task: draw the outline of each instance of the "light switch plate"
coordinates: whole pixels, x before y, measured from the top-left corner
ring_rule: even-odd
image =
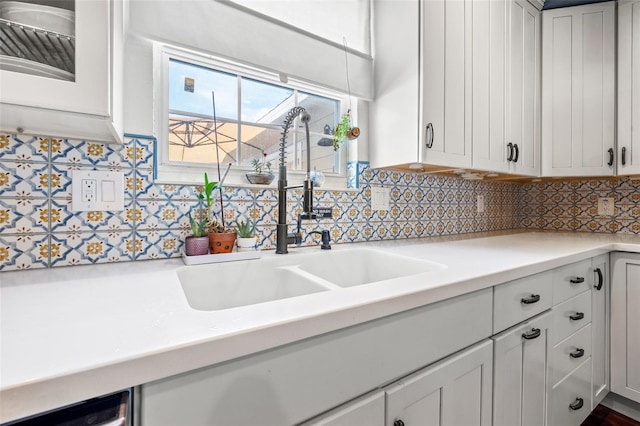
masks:
[[[605,216],[613,216],[615,211],[615,201],[613,197],[599,197],[598,200],[598,215]]]
[[[372,210],[376,211],[383,210],[389,210],[390,196],[390,192],[389,188],[372,186],[371,189],[371,206]]]
[[[477,213],[483,213],[485,210],[485,200],[484,195],[477,195]]]
[[[124,210],[124,173],[120,172],[89,170],[74,170],[72,177],[72,211],[120,211]]]

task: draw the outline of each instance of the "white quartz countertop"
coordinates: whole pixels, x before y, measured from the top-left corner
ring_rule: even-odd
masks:
[[[473,234],[452,239],[440,238],[334,245],[333,252],[342,251],[346,257],[353,247],[367,247],[444,264],[447,268],[411,277],[334,290],[254,305],[218,311],[196,311],[188,305],[176,273],[176,269],[185,267],[180,259],[146,261],[0,273],[0,422],[5,422],[92,397],[188,371],[392,314],[498,284],[610,251],[640,252],[640,237],[595,234],[541,233],[526,232],[483,237]],[[314,248],[290,249],[289,256],[321,250]],[[265,252],[263,257],[278,256],[273,252]]]

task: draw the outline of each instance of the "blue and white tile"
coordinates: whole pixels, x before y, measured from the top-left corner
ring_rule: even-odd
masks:
[[[153,230],[137,231],[135,234],[135,260],[158,259],[176,257],[180,257],[185,238],[190,235],[190,231],[186,230],[173,230]]]
[[[21,199],[15,198],[4,198],[0,200],[0,234],[6,235],[11,234],[25,234],[46,233],[49,229],[49,201],[45,199],[35,199],[25,198]]]
[[[135,162],[136,168],[141,169],[153,169],[154,167],[155,138],[134,137],[128,140],[126,147],[126,157],[128,161]]]
[[[49,139],[45,137],[41,137],[3,133],[0,136],[0,161],[47,162],[49,157]]]
[[[111,231],[113,232],[65,233],[55,233],[51,234],[51,267],[78,265],[87,264],[120,262],[133,260],[132,253],[128,248],[133,237],[131,231]]]
[[[6,161],[0,161],[0,198],[44,198],[48,197],[49,191],[49,167],[47,164],[23,162]]]
[[[52,199],[50,211],[51,217],[51,228],[52,232],[60,233],[65,232],[83,233],[90,232],[100,232],[131,231],[134,225],[134,221],[136,217],[133,200],[129,200],[125,202],[124,209],[120,211],[81,211],[75,212],[71,210],[71,199]]]
[[[49,238],[47,234],[38,234],[8,235],[0,234],[0,271],[36,269],[48,267],[49,253]]]
[[[196,202],[186,203],[175,202],[172,200],[138,200],[135,206],[136,212],[136,218],[140,218],[136,222],[136,229],[140,230],[149,229],[160,229],[189,228],[189,221],[188,216],[190,212],[194,218],[199,214],[196,210],[200,209],[200,204]]]
[[[123,145],[66,139],[52,139],[51,163],[66,164],[77,166],[98,166],[113,170],[131,168],[131,164],[126,157],[126,149]],[[54,144],[59,144],[58,148],[54,150]]]

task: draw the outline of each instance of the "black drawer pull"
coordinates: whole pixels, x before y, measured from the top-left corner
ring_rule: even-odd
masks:
[[[584,349],[580,348],[578,348],[573,352],[572,352],[569,354],[571,358],[581,358],[583,355],[584,357]]]
[[[425,130],[426,148],[430,148],[429,149],[433,147],[434,139],[434,131],[432,123],[428,123]]]
[[[598,284],[595,286],[596,290],[600,291],[602,289],[603,283],[603,276],[602,272],[600,268],[596,268],[595,271],[597,273],[598,277]]]
[[[575,321],[580,320],[584,318],[584,313],[580,312],[576,312],[574,315],[570,315],[570,319]]]
[[[509,153],[508,158],[507,156],[507,161],[509,162],[513,161],[513,157],[514,153],[513,148],[513,143],[509,142],[507,145],[507,146]]]
[[[522,333],[522,338],[524,338],[526,340],[531,340],[536,338],[540,336],[541,334],[541,329],[536,328],[532,328],[529,332]]]
[[[519,148],[517,144],[514,144],[515,154],[514,159],[513,157],[513,162],[517,162],[519,157]]]
[[[581,398],[576,398],[576,399],[573,403],[569,404],[569,408],[572,410],[578,410],[582,408],[584,404],[584,400]]]
[[[540,299],[540,295],[533,294],[528,298],[522,298],[521,301],[522,304],[532,304],[538,302]]]
[[[404,422],[400,419],[398,419],[394,421],[393,426],[405,426]]]
[[[575,284],[579,284],[584,282],[585,280],[585,278],[583,277],[577,277],[574,279],[570,279],[570,283]]]
[[[609,148],[608,152],[609,154],[609,159],[608,166],[612,166],[614,161],[614,152],[613,148]]]
[[[626,147],[622,147],[621,154],[621,161],[623,166],[627,165],[626,164]]]

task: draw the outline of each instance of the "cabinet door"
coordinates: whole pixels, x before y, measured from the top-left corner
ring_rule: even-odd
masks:
[[[599,404],[609,391],[609,255],[607,254],[592,259],[593,279],[592,312],[592,383],[593,387],[592,396],[592,410]]]
[[[492,373],[492,342],[487,340],[422,370],[386,388],[387,400],[387,410],[386,425],[391,426],[400,424],[411,425],[491,425]]]
[[[378,390],[341,406],[323,415],[301,424],[299,426],[384,426],[385,404],[385,394],[382,390]]]
[[[611,391],[640,403],[640,350],[640,255],[614,253],[612,259],[611,308]]]
[[[617,135],[618,161],[618,174],[635,174],[640,173],[640,0],[623,0],[618,2],[618,131]]]
[[[615,103],[615,1],[543,11],[543,64],[542,79],[543,83],[542,102],[542,176],[601,176],[614,174],[614,167],[609,165],[609,150],[614,149]]]
[[[422,90],[421,101],[423,114],[420,129],[421,147],[424,163],[457,167],[471,167],[471,100],[472,74],[471,70],[472,56],[472,0],[433,0],[420,2],[422,9],[422,35],[423,57],[421,61]]]
[[[540,12],[525,0],[513,0],[509,2],[508,73],[508,106],[506,110],[508,134],[507,141],[513,144],[513,152],[510,163],[511,173],[538,176],[540,171],[540,69],[541,36],[540,29],[541,23]]]
[[[509,171],[507,144],[505,130],[506,97],[507,81],[506,53],[507,21],[508,0],[476,1],[473,6],[473,66],[472,135],[473,159],[473,168],[505,173]]]
[[[545,421],[547,377],[547,351],[549,342],[548,335],[551,324],[551,313],[547,312],[536,317],[527,322],[506,331],[494,337],[494,383],[493,426],[543,425]]]

